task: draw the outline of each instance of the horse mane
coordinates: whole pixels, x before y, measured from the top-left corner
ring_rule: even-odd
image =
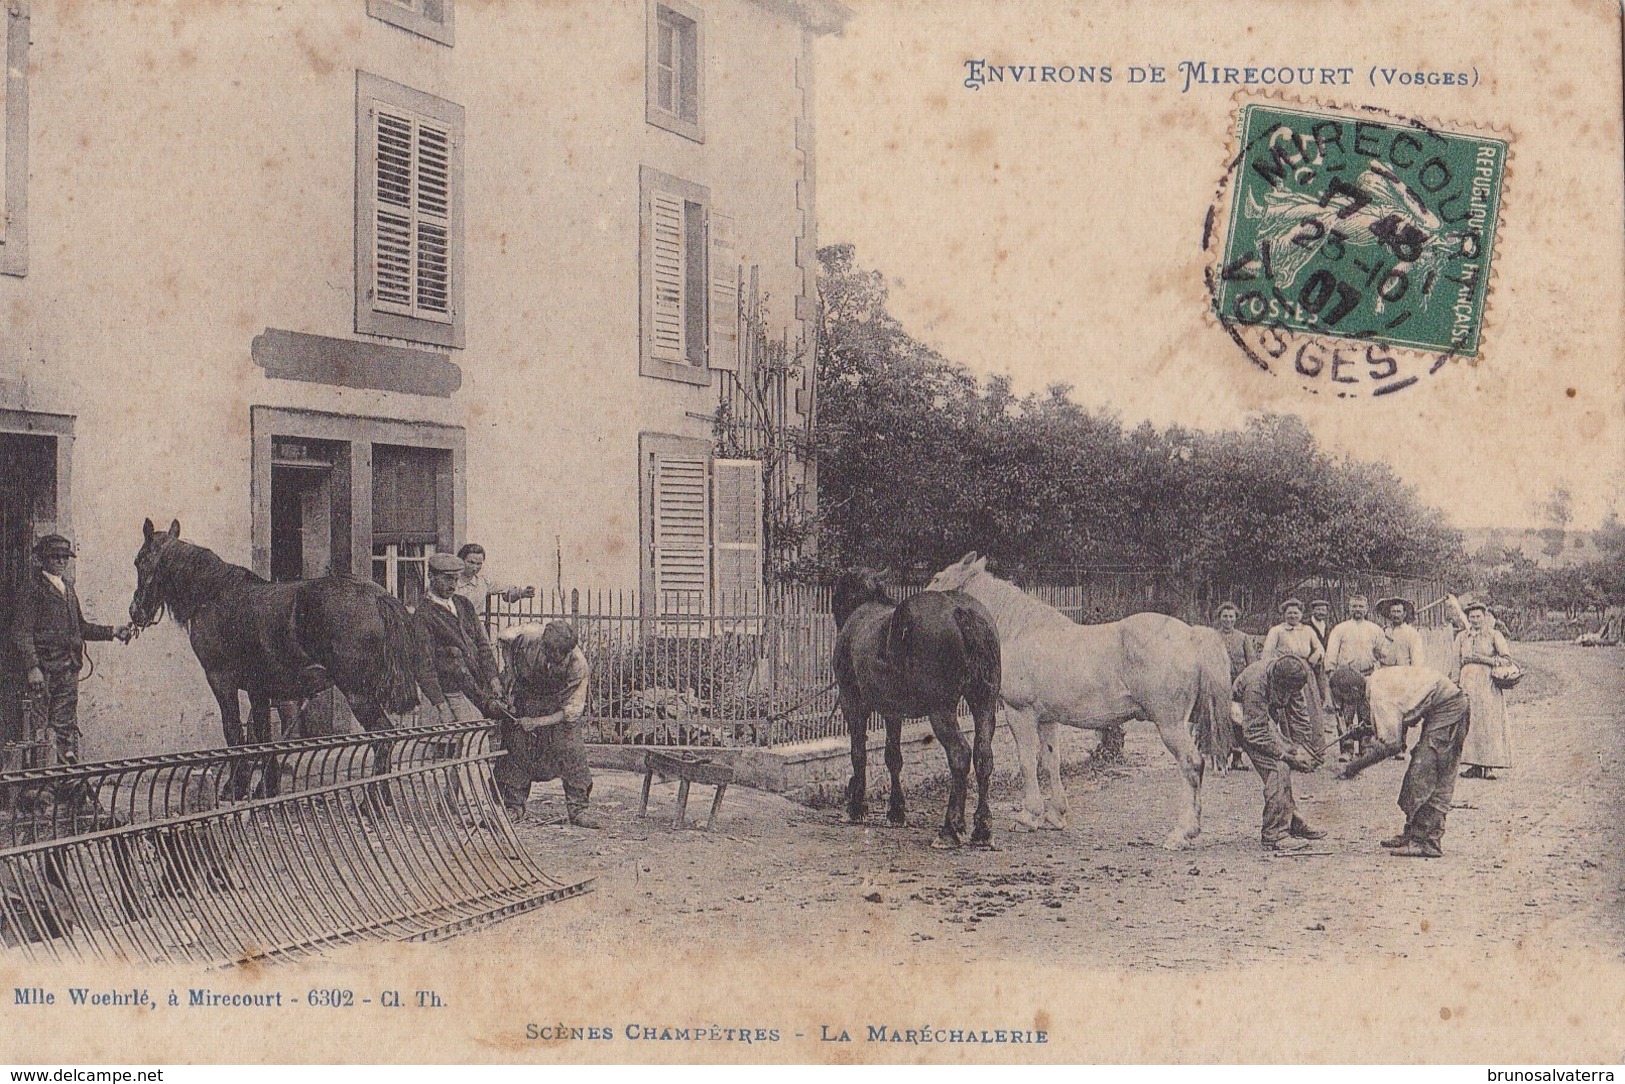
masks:
[[[1002,638],[1035,627],[1057,626],[1076,628],[1077,624],[1063,612],[1026,593],[1014,584],[1002,579],[983,569],[968,579],[961,589],[978,598],[992,614]]]
[[[237,583],[269,583],[247,568],[229,563],[207,548],[177,538],[164,544],[160,552],[155,574],[165,607],[178,623],[186,626],[203,605]]]
[[[861,606],[872,602],[895,607],[898,603],[882,582],[879,574],[870,569],[854,568],[842,574],[835,583],[831,597],[833,614],[838,628],[845,624],[845,620]]]

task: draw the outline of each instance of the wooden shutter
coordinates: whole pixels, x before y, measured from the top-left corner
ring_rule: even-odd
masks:
[[[762,534],[763,504],[762,463],[756,460],[720,460],[713,461],[713,538],[716,600],[723,613],[744,614],[759,602],[763,576]]]
[[[670,361],[685,361],[685,345],[687,340],[685,284],[686,280],[686,233],[684,220],[685,202],[681,196],[657,188],[651,190],[650,216],[651,284],[651,356]]]
[[[451,320],[451,171],[452,135],[448,127],[408,111],[375,102],[374,307],[383,311],[444,322]]]
[[[441,461],[449,457],[442,450],[380,445],[373,445],[373,544],[434,543],[439,542],[440,494],[439,476]]]
[[[413,119],[410,114],[391,109],[374,101],[376,151],[375,155],[374,224],[374,307],[381,310],[411,315],[413,295],[412,210]]]
[[[708,359],[711,368],[738,372],[739,367],[739,321],[740,269],[737,261],[734,222],[731,217],[713,214],[710,216],[711,330]]]
[[[450,178],[451,132],[443,126],[417,118],[416,223],[416,316],[449,320],[451,314],[450,297],[451,280],[450,253]]]
[[[703,454],[657,453],[652,453],[653,496],[653,548],[652,561],[658,613],[704,613],[709,584],[709,534],[710,510],[707,457]]]

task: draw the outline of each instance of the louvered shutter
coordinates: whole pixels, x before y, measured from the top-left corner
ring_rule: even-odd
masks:
[[[720,460],[713,461],[713,542],[715,577],[715,595],[720,612],[732,614],[752,613],[759,604],[763,575],[762,534],[763,465],[757,460]]]
[[[374,305],[377,309],[417,318],[449,322],[451,318],[451,175],[452,135],[447,127],[415,114],[375,101]]]
[[[450,177],[451,133],[445,128],[418,117],[417,125],[416,222],[416,317],[449,320],[451,314],[450,297]]]
[[[659,614],[696,614],[705,612],[709,583],[709,534],[710,511],[707,459],[703,454],[653,453],[653,543],[652,566]]]
[[[685,347],[687,340],[685,287],[687,250],[683,197],[656,188],[651,190],[651,203],[649,207],[652,299],[651,304],[650,355],[664,361],[686,362]]]
[[[374,101],[376,147],[375,164],[374,251],[374,308],[410,316],[413,302],[413,223],[412,219],[413,117]]]
[[[739,368],[739,318],[740,270],[737,260],[733,218],[712,213],[710,217],[711,331],[708,358],[710,368],[737,372]]]

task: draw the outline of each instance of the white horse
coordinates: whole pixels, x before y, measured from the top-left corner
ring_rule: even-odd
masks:
[[[1002,702],[1022,767],[1026,795],[1016,821],[1026,828],[1065,828],[1068,806],[1056,751],[1056,724],[1100,731],[1134,719],[1152,721],[1182,770],[1186,804],[1162,846],[1181,850],[1199,835],[1204,756],[1226,756],[1229,744],[1230,660],[1217,633],[1162,614],[1142,613],[1108,624],[1082,625],[986,571],[986,559],[973,552],[933,577],[928,590],[961,590],[982,602],[993,616],[1002,647]],[[1046,799],[1038,781],[1041,760],[1054,794]]]

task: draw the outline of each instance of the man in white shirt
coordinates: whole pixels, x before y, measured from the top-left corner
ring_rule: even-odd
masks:
[[[1384,666],[1403,666],[1422,665],[1424,660],[1423,646],[1420,634],[1413,624],[1415,608],[1408,600],[1396,596],[1378,601],[1378,613],[1388,621],[1388,626],[1383,642],[1379,645],[1378,662]]]
[[[1368,618],[1368,601],[1365,595],[1353,595],[1347,601],[1349,617],[1331,630],[1326,647],[1326,667],[1328,675],[1341,667],[1349,667],[1368,677],[1380,664],[1378,656],[1385,637],[1383,628]],[[1339,709],[1337,713],[1338,734],[1346,734],[1355,724],[1351,712]],[[1340,748],[1345,757],[1353,753],[1352,743],[1344,742]]]
[[[1401,749],[1407,727],[1420,723],[1420,730],[1397,800],[1407,819],[1401,834],[1381,842],[1394,856],[1436,858],[1442,855],[1441,841],[1470,720],[1469,698],[1444,675],[1423,666],[1382,667],[1366,678],[1350,667],[1334,672],[1331,682],[1334,701],[1351,709],[1361,721],[1375,731],[1377,746],[1344,768],[1338,777],[1349,779]]]

